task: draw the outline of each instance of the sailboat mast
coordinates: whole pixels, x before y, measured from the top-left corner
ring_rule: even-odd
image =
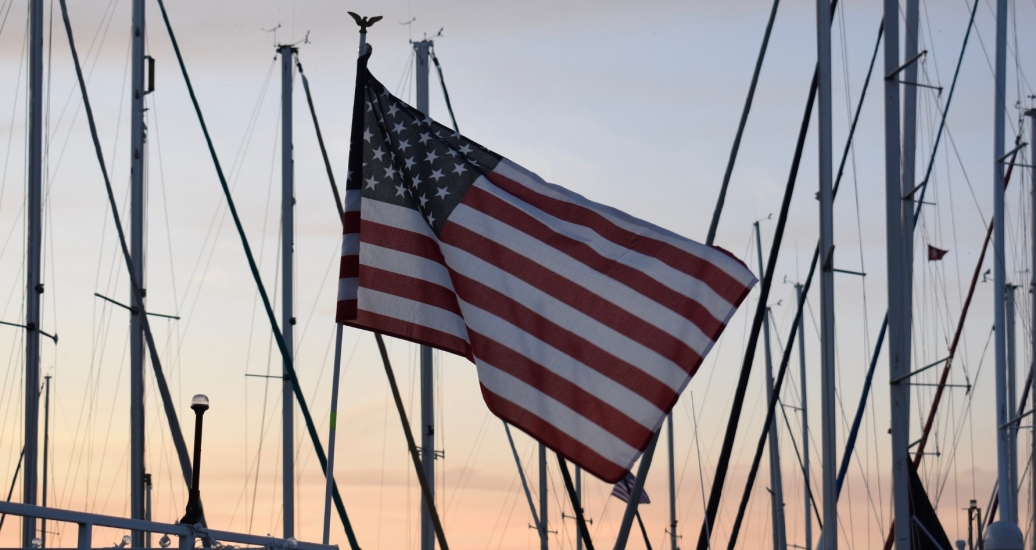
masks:
[[[282,299],[282,328],[287,357],[284,362],[284,379],[282,385],[282,456],[283,538],[294,537],[295,498],[294,487],[294,395],[289,373],[288,360],[294,357],[294,340],[293,336],[295,320],[293,309],[294,207],[292,113],[293,55],[297,49],[289,45],[278,46],[281,59],[281,71],[282,175],[281,219]]]
[[[43,507],[47,508],[48,480],[49,452],[49,430],[50,408],[50,387],[51,375],[46,375],[45,380],[44,421],[43,451],[42,470],[42,481],[41,502]],[[46,548],[46,540],[47,534],[46,523],[46,519],[41,519],[40,528],[41,548]]]
[[[672,410],[667,414],[668,464],[669,511],[669,530],[671,546],[670,550],[678,550],[678,540],[676,510],[675,464],[675,447],[673,417]]]
[[[548,525],[547,520],[548,498],[547,474],[546,453],[546,448],[543,443],[538,443],[538,450],[539,478],[539,494],[540,530],[539,534],[540,538],[540,550],[548,550],[549,546],[548,535]]]
[[[822,265],[820,281],[821,307],[821,394],[822,418],[823,520],[825,525],[837,526],[837,498],[836,477],[837,467],[835,451],[836,439],[835,402],[835,359],[833,253],[833,190],[832,186],[833,166],[832,155],[831,30],[832,10],[828,0],[817,0],[818,103],[820,236],[820,250]],[[828,536],[823,536],[823,550],[837,550],[837,529],[828,529]]]
[[[901,380],[890,385],[890,406],[893,495],[893,519],[895,526],[895,549],[906,550],[910,548],[911,518],[909,496],[909,422],[910,398],[908,376],[910,369],[910,303],[910,244],[912,240],[911,201],[904,200],[904,186],[901,171],[900,114],[900,92],[898,78],[892,77],[884,80],[885,166],[886,200],[886,236],[888,295],[889,372],[890,380]],[[884,74],[896,73],[901,70],[899,52],[899,16],[897,0],[884,0]]]
[[[996,79],[994,117],[994,265],[994,285],[996,393],[999,495],[1000,517],[1013,524],[1017,523],[1013,493],[1010,486],[1009,449],[1008,405],[1006,391],[1007,379],[1005,291],[1006,287],[1005,270],[1004,189],[1004,169],[1000,159],[1004,156],[1005,110],[1005,96],[1007,5],[1006,0],[997,0],[997,21],[995,75]]]
[[[583,511],[582,506],[581,492],[582,484],[581,476],[582,472],[582,468],[578,466],[575,467],[574,481],[576,497],[576,501],[573,505],[579,507],[579,511]],[[581,536],[576,536],[576,550],[583,550],[583,541]],[[671,504],[676,503],[671,496]],[[670,431],[671,429],[671,423],[670,425]]]
[[[1032,171],[1030,181],[1032,188],[1030,189],[1031,243],[1032,247],[1030,260],[1032,264],[1030,268],[1031,281],[1030,286],[1030,293],[1032,301],[1031,313],[1032,317],[1032,327],[1036,327],[1036,110],[1030,109],[1025,113],[1029,117],[1030,129],[1030,163]],[[1036,475],[1030,474],[1031,485],[1030,508],[1031,533],[1036,533]],[[1036,472],[1036,430],[1033,430],[1031,440],[1032,447],[1030,459],[1032,467],[1029,472]],[[1036,411],[1036,376],[1032,376],[1030,384],[1031,411]],[[1036,363],[1036,330],[1030,331],[1032,359]],[[1032,550],[1036,550],[1036,536],[1031,537]],[[1030,421],[1036,423],[1036,417]]]
[[[1031,109],[1025,112],[1029,119],[1029,145],[1030,149],[1029,163],[1032,168],[1032,172],[1029,182],[1033,186],[1030,190],[1029,197],[1032,202],[1028,213],[1032,216],[1032,255],[1029,260],[1034,264],[1030,266],[1029,273],[1032,278],[1030,285],[1030,294],[1032,298],[1032,326],[1036,326],[1036,109]],[[1030,532],[1036,533],[1036,475],[1030,474],[1029,478],[1032,484],[1032,492],[1029,503],[1029,512],[1031,524]],[[1036,429],[1032,433],[1032,452],[1029,458],[1031,465],[1030,472],[1036,471]],[[1032,376],[1030,394],[1032,401],[1032,410],[1036,410],[1036,376]],[[1036,364],[1036,330],[1030,330],[1030,334],[1032,350],[1032,359]],[[1036,550],[1036,537],[1031,537],[1032,549]],[[1036,419],[1032,418],[1030,422],[1036,423]]]
[[[433,383],[434,369],[432,348],[428,346],[420,346],[421,416],[422,436],[421,449],[422,467],[434,499],[435,483],[434,462],[435,458],[434,417],[434,392]],[[415,68],[416,108],[425,115],[429,115],[429,51],[432,41],[423,40],[412,44],[416,55]],[[422,504],[421,523],[421,550],[433,550],[435,546],[435,536],[430,511],[426,505]]]
[[[776,422],[771,422],[768,429],[771,508],[773,544],[775,550],[786,550],[786,541],[783,496],[778,439]],[[775,400],[773,389],[773,369],[771,351],[770,326],[769,319],[771,310],[767,307],[763,323],[765,375],[765,382],[767,401],[771,403]],[[760,223],[756,221],[754,226],[760,270],[759,274],[760,278],[764,276],[763,271],[764,267],[760,231]]]
[[[42,126],[43,82],[43,0],[30,0],[29,91],[29,136],[28,153],[26,304],[26,356],[24,385],[25,395],[25,428],[24,435],[25,463],[23,477],[23,500],[25,504],[35,505],[37,501],[37,481],[40,344],[40,295],[43,291],[41,276],[42,216],[42,160],[43,138]],[[36,534],[36,519],[25,516],[23,520],[22,546],[29,549]]]
[[[915,59],[918,54],[919,30],[919,0],[906,0],[906,27],[904,31],[904,58],[907,64],[903,71],[903,81],[907,83],[902,89],[902,146],[901,171],[902,185],[909,190],[914,188],[916,175],[917,121],[917,97],[918,87],[911,84],[918,82],[919,59]],[[912,282],[912,247],[910,245],[904,258],[908,260],[903,267],[911,274],[910,278]],[[911,237],[909,241],[912,245],[912,219],[911,224],[903,226],[905,233]]]
[[[1008,282],[1005,287],[1005,330],[1006,352],[1007,396],[1008,418],[1012,421],[1008,434],[1008,445],[1009,453],[1008,462],[1010,485],[1012,496],[1012,500],[1015,504],[1015,511],[1019,507],[1018,494],[1018,422],[1014,421],[1021,410],[1017,390],[1015,322],[1015,286]]]
[[[810,455],[809,446],[807,384],[805,352],[804,317],[799,314],[798,341],[799,346],[800,380],[801,387],[800,394],[800,411],[802,418],[802,454],[804,485],[804,517],[805,525],[804,530],[805,548],[812,548],[812,536],[811,495],[809,471],[809,459]],[[801,283],[796,283],[795,287],[797,299],[796,303],[802,303],[802,296],[803,288]]]
[[[133,278],[141,284],[140,301],[146,296],[145,267],[145,204],[144,149],[145,141],[144,110],[145,0],[133,0],[132,10],[131,129],[131,210],[130,231]],[[134,305],[130,317],[130,490],[131,494],[130,511],[132,519],[144,520],[145,430],[144,389],[145,346],[141,312],[145,311],[144,304],[138,302],[134,292],[130,288],[130,303]],[[131,546],[139,548],[144,546],[144,535],[143,531],[133,530]]]

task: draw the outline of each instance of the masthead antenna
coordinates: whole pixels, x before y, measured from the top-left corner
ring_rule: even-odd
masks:
[[[277,30],[281,28],[282,25],[279,22],[275,27],[267,29],[261,29],[263,32],[272,33],[274,38],[273,40],[275,47],[277,44],[277,40],[276,38]]]

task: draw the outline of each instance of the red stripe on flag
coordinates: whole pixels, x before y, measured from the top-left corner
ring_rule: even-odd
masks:
[[[361,223],[361,213],[358,209],[353,211],[346,211],[343,216],[343,234],[351,234],[360,233]]]
[[[551,449],[576,462],[588,472],[609,483],[614,483],[626,474],[626,465],[617,465],[529,411],[495,394],[480,384],[484,399],[491,412],[535,438]],[[641,451],[648,445],[646,441],[639,447]]]
[[[462,300],[501,318],[561,352],[575,359],[647,400],[663,410],[668,410],[679,397],[671,388],[650,375],[642,372],[639,368],[611,354],[589,341],[544,317],[517,301],[486,285],[451,270],[451,276]]]
[[[437,242],[431,238],[425,235],[364,219],[361,235],[361,242],[392,249],[427,259],[442,264],[446,264]]]
[[[696,324],[709,339],[715,339],[725,326],[721,320],[717,320],[704,306],[667,286],[643,272],[630,266],[603,256],[584,242],[578,241],[555,231],[539,220],[501,199],[479,188],[472,186],[464,197],[463,203],[521,231],[593,269],[625,285]]]
[[[480,359],[500,370],[518,379],[569,408],[631,446],[635,447],[654,433],[635,421],[625,414],[567,379],[549,370],[518,352],[472,330],[468,330],[474,352]]]
[[[555,199],[536,192],[496,172],[486,173],[487,178],[499,187],[529,204],[561,220],[588,227],[613,243],[659,259],[674,268],[703,282],[730,303],[737,304],[739,296],[745,285],[737,281],[712,263],[670,244],[650,237],[646,235],[634,233],[615,224],[596,211],[571,202]]]
[[[357,299],[351,299],[349,300],[340,300],[337,302],[336,315],[336,322],[347,322],[357,317]]]
[[[361,265],[359,269],[360,287],[378,291],[434,306],[461,316],[461,312],[455,295],[452,290],[426,280],[392,272],[366,265]]]
[[[666,357],[679,365],[687,372],[692,372],[702,359],[695,350],[680,340],[612,303],[598,295],[515,252],[495,242],[453,222],[447,221],[442,230],[440,238],[442,242],[458,247],[510,274],[586,315]]]
[[[474,362],[468,343],[461,338],[439,330],[379,314],[370,311],[359,309],[355,320],[345,322],[345,324],[356,328],[381,332],[385,335],[410,341],[419,344],[433,346],[448,352],[457,354]]]
[[[340,279],[357,277],[359,272],[359,260],[357,255],[341,256],[339,278]]]

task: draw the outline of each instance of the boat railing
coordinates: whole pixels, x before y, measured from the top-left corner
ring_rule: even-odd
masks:
[[[336,550],[338,546],[297,541],[292,538],[286,539],[216,530],[201,526],[179,523],[164,523],[126,518],[17,503],[0,501],[0,514],[41,519],[78,524],[77,548],[84,550],[94,548],[92,538],[94,527],[105,527],[173,536],[178,538],[177,549],[192,549],[200,540],[207,546],[227,548],[231,544],[272,549],[297,550]]]

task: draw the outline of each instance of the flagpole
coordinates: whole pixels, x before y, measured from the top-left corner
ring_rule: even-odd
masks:
[[[340,378],[341,356],[341,348],[343,333],[343,324],[339,322],[336,328],[336,336],[330,412],[327,466],[325,476],[325,494],[322,544],[329,545],[329,538],[332,496],[334,480],[334,469],[336,434],[336,420]],[[366,52],[366,27],[361,26],[358,54],[361,58]],[[341,205],[337,205],[339,209],[341,213]],[[353,115],[356,116],[356,108]]]

